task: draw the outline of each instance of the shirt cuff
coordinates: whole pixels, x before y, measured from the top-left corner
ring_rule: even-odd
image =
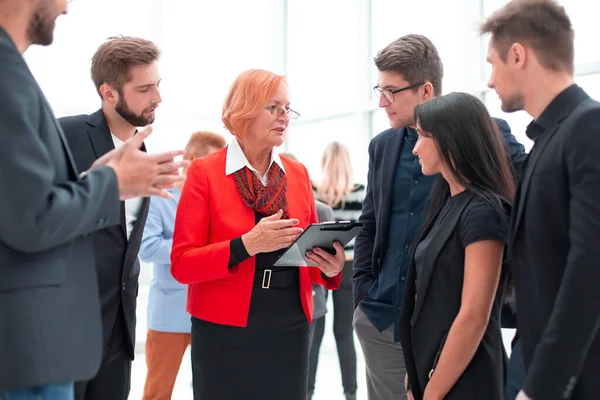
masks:
[[[231,268],[243,261],[249,258],[250,256],[245,247],[242,240],[241,236],[230,241],[230,259],[228,265],[229,268]]]

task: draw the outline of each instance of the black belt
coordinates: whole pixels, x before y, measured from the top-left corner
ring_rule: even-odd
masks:
[[[255,272],[253,287],[265,289],[274,288],[283,288],[293,286],[299,284],[299,272],[297,268],[283,270],[276,267],[269,269],[257,269]]]

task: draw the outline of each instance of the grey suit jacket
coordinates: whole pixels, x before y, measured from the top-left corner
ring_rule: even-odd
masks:
[[[87,235],[101,228],[119,224],[120,217],[118,186],[114,171],[106,167],[94,170],[80,180],[64,137],[49,105],[23,58],[6,32],[0,27],[0,213],[0,391],[87,379],[95,375],[100,363],[102,351],[99,301],[91,238]]]
[[[136,315],[136,306],[140,268],[138,254],[149,209],[150,198],[144,198],[131,234],[128,241],[125,212],[125,204],[121,201],[121,211],[120,226],[108,227],[93,234],[94,250],[100,298],[103,330],[104,346],[108,346],[112,341],[116,319],[121,317],[119,310],[123,310],[127,333],[127,351],[130,358],[134,359]],[[96,159],[115,148],[109,127],[101,109],[92,114],[66,117],[58,120],[63,130],[77,167],[81,170],[87,170]]]

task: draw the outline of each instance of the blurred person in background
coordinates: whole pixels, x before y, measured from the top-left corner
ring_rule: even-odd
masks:
[[[354,182],[350,154],[346,146],[338,142],[331,142],[325,148],[321,162],[321,178],[314,184],[315,198],[332,207],[335,221],[350,221],[355,222],[359,219],[365,194],[365,186]],[[354,239],[345,246],[346,258],[340,288],[333,292],[333,309],[334,315],[333,330],[337,347],[343,387],[346,400],[356,400],[357,378],[356,355],[352,322],[354,309],[353,305],[352,284],[352,268],[354,256]],[[314,350],[311,349],[311,355],[308,388],[310,394],[314,393],[316,372],[318,360],[317,356],[323,338],[325,327],[325,319],[315,322],[315,339],[313,343]]]
[[[189,170],[177,211],[173,241],[171,273],[179,282],[190,285],[187,308],[192,316],[192,361],[194,398],[202,400],[236,400],[242,398],[270,400],[306,400],[310,324],[313,310],[312,283],[318,283],[332,290],[339,286],[345,256],[341,245],[334,242],[335,255],[317,248],[305,255],[312,267],[274,267],[278,258],[296,239],[309,224],[317,222],[316,208],[308,172],[302,164],[280,156],[276,148],[284,143],[290,119],[300,116],[290,106],[289,90],[285,77],[265,70],[247,70],[237,77],[231,87],[225,101],[222,118],[226,127],[235,137],[226,148],[194,162]]]
[[[179,284],[172,276],[170,270],[170,259],[176,210],[184,183],[180,182],[175,188],[171,189],[172,199],[152,198],[140,249],[140,260],[153,264],[153,272],[148,299],[147,322],[148,329],[145,352],[147,368],[147,374],[144,389],[143,400],[170,400],[183,355],[191,342],[191,327],[190,314],[186,312],[187,285]],[[221,149],[227,144],[221,135],[205,131],[200,131],[192,134],[185,148],[184,159],[191,162]]]
[[[327,290],[322,286],[317,284],[313,284],[313,298],[314,302],[313,319],[310,329],[309,375],[308,376],[308,383],[313,382],[312,386],[308,386],[307,400],[312,398],[314,390],[314,385],[320,349],[320,344],[315,346],[315,338],[317,334],[316,328],[323,330],[325,325],[325,318],[327,311]],[[320,201],[316,200],[316,208],[319,222],[334,221],[334,215],[331,207]],[[296,157],[292,154],[287,152],[282,152],[281,155],[298,162]],[[318,334],[322,337],[323,331]]]

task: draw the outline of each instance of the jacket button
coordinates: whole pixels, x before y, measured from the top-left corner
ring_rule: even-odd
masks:
[[[125,290],[126,286],[125,282],[123,282],[122,285],[122,289]]]

